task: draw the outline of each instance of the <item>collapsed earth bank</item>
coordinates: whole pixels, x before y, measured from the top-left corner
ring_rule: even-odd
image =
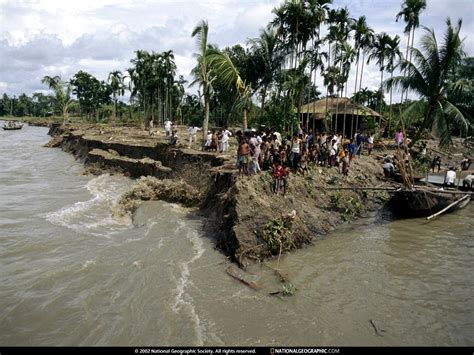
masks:
[[[272,190],[272,176],[268,171],[252,176],[239,177],[235,164],[235,149],[227,155],[190,149],[184,146],[171,146],[164,137],[150,135],[142,130],[132,127],[110,128],[91,125],[55,125],[50,128],[51,141],[45,146],[58,147],[73,154],[86,165],[86,172],[96,174],[105,172],[120,173],[138,179],[132,189],[121,196],[114,214],[118,217],[133,214],[143,200],[162,200],[198,208],[200,214],[207,218],[205,225],[206,232],[214,238],[217,247],[230,256],[241,266],[245,267],[250,259],[262,260],[311,243],[325,235],[341,223],[347,223],[381,207],[389,197],[386,192],[361,189],[356,190],[344,189],[351,186],[368,187],[383,187],[389,184],[382,178],[380,162],[374,157],[363,156],[353,161],[348,177],[344,177],[337,168],[313,166],[304,174],[290,174],[286,195],[274,194]]]

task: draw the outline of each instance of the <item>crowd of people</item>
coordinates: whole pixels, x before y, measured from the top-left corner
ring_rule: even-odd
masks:
[[[337,133],[314,132],[301,129],[290,136],[284,137],[274,129],[269,129],[238,131],[234,134],[225,126],[220,129],[208,129],[203,147],[204,151],[224,153],[229,152],[229,142],[231,137],[235,137],[238,143],[236,162],[239,172],[239,176],[259,174],[263,171],[270,171],[273,177],[275,193],[286,192],[288,177],[290,173],[299,173],[303,175],[307,173],[309,164],[328,167],[335,167],[343,176],[348,176],[353,159],[360,156],[365,150],[367,155],[371,155],[374,147],[374,134],[359,131],[348,141],[343,139],[342,135]],[[408,172],[410,161],[410,152],[403,152],[402,162],[397,161],[397,156],[385,156],[382,167],[385,178],[393,178],[399,167],[404,165]],[[174,122],[168,120],[164,121],[165,134],[172,145],[177,145],[177,128]],[[188,148],[193,148],[197,141],[197,135],[202,129],[192,124],[187,131],[189,139]],[[400,129],[395,133],[395,146],[402,148],[408,140]],[[430,167],[433,173],[441,168],[441,159],[438,155],[433,158]],[[452,184],[454,169],[448,169],[445,180],[446,185]],[[461,170],[467,170],[471,164],[471,160],[466,158],[461,163]]]
[[[290,136],[283,138],[281,134],[273,129],[264,129],[258,131],[252,130],[244,132],[236,131],[236,138],[238,143],[237,156],[237,163],[240,176],[257,174],[265,170],[271,170],[274,180],[274,191],[277,193],[281,191],[285,193],[287,185],[287,179],[290,172],[306,174],[310,163],[321,166],[336,167],[343,175],[348,176],[351,163],[355,156],[360,156],[367,141],[367,153],[371,154],[373,147],[374,138],[372,134],[364,134],[358,131],[355,136],[348,144],[344,144],[342,135],[333,133],[315,132],[309,131],[308,133],[301,129]]]

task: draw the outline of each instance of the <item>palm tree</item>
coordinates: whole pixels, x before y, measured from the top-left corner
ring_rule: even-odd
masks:
[[[261,81],[262,93],[261,109],[263,113],[268,88],[273,81],[276,74],[280,67],[283,57],[279,47],[279,43],[275,29],[265,29],[260,32],[260,37],[249,41],[254,54],[258,56],[262,64],[261,70],[263,72]]]
[[[380,84],[381,96],[379,113],[382,115],[383,97],[383,86],[382,88],[383,80],[383,74],[386,67],[386,60],[390,54],[389,43],[391,40],[390,36],[384,32],[380,34],[376,35],[375,41],[374,41],[372,50],[369,56],[368,60],[374,59],[379,67],[380,68],[381,78]],[[379,127],[381,123],[381,116],[379,116]]]
[[[71,95],[71,88],[69,84],[64,82],[60,76],[56,76],[52,77],[50,76],[46,76],[42,78],[42,83],[47,84],[50,89],[54,91],[55,95],[55,104],[57,109],[62,113],[63,117],[63,122],[67,121],[69,107],[72,102]]]
[[[121,72],[117,70],[111,72],[108,77],[108,83],[112,91],[113,99],[114,103],[113,118],[114,123],[116,120],[116,116],[117,96],[120,95],[124,95],[124,92],[125,88],[123,84],[123,76]]]
[[[449,86],[449,75],[460,63],[465,54],[463,50],[463,42],[459,36],[463,20],[459,20],[457,26],[453,27],[448,17],[446,31],[443,44],[439,46],[433,29],[424,28],[426,32],[421,40],[422,51],[416,48],[411,48],[411,54],[413,62],[403,58],[400,63],[401,69],[406,71],[407,75],[394,77],[387,80],[385,85],[389,90],[393,87],[412,91],[420,95],[421,99],[411,104],[403,114],[407,116],[415,112],[422,112],[423,121],[414,140],[418,140],[423,129],[430,129],[440,137],[440,146],[446,146],[451,143],[450,124],[467,129],[469,124],[460,109],[447,98]]]
[[[419,27],[419,16],[422,10],[426,9],[426,0],[404,0],[402,5],[402,9],[396,16],[396,21],[403,17],[406,24],[404,31],[404,34],[407,35],[407,43],[406,56],[408,60],[409,47],[413,48],[414,44],[414,39],[415,29]],[[401,102],[403,102],[403,92],[402,94]],[[411,36],[411,46],[410,43],[410,34]],[[411,53],[410,57],[409,61],[411,61]],[[406,75],[406,73],[403,74]]]
[[[401,58],[402,55],[399,48],[400,38],[397,34],[396,36],[390,39],[387,44],[388,54],[386,59],[387,61],[386,68],[390,73],[392,79],[393,77],[393,73],[396,66],[396,61],[398,62]],[[393,91],[391,88],[390,93],[390,99],[389,106],[390,108],[388,126],[388,131],[390,132],[392,117],[392,97]]]
[[[198,82],[202,89],[202,94],[204,98],[204,108],[203,131],[203,140],[206,140],[209,118],[209,103],[211,94],[212,82],[210,75],[210,67],[208,59],[208,52],[209,48],[208,41],[208,33],[209,29],[207,21],[202,20],[194,29],[192,33],[192,37],[196,37],[199,50],[197,57],[198,62],[196,67],[193,69],[193,73],[195,80],[189,85],[193,85]]]
[[[320,48],[323,43],[320,36],[321,32],[321,24],[323,24],[329,10],[329,5],[332,4],[332,0],[307,0],[309,16],[309,28],[312,29],[311,35],[312,47],[311,53],[312,57],[310,71],[310,76],[313,80],[313,84],[316,89],[317,85],[317,73],[318,69],[324,70],[323,64],[323,60],[326,56],[326,53],[320,52]],[[313,98],[313,113],[315,110],[316,98]],[[313,120],[313,132],[314,128],[315,120]],[[314,71],[314,78],[312,74]]]
[[[367,24],[365,16],[361,16],[353,23],[354,37],[354,45],[356,52],[356,74],[354,92],[361,91],[362,87],[363,73],[365,59],[365,55],[370,49],[374,38],[373,31]],[[361,102],[357,100],[355,102],[357,108],[355,130],[357,130],[358,126],[358,108],[357,104]],[[359,79],[359,63],[361,63],[360,80]],[[360,55],[362,51],[362,60],[360,60]],[[357,85],[359,80],[359,86]]]
[[[221,82],[228,86],[235,85],[239,93],[239,99],[238,106],[242,107],[243,115],[242,122],[244,131],[248,125],[247,118],[247,114],[249,109],[249,105],[251,105],[251,91],[249,86],[243,81],[237,68],[232,61],[227,53],[222,52],[217,48],[212,46],[208,48],[206,55],[206,59],[216,76]]]

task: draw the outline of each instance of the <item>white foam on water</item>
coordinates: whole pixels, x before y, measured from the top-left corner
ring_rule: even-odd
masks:
[[[196,311],[192,300],[189,295],[185,293],[186,289],[193,284],[190,278],[190,270],[189,266],[201,257],[205,251],[203,244],[201,239],[196,231],[188,231],[186,234],[187,239],[191,242],[194,253],[191,259],[180,264],[181,273],[175,292],[176,292],[175,301],[172,307],[173,312],[178,313],[184,306],[189,310],[191,318],[193,321],[193,327],[195,331],[198,343],[198,345],[203,345],[203,326],[201,325],[201,321]],[[179,225],[178,229],[182,229],[185,223],[179,220],[178,223]]]
[[[91,265],[95,265],[96,263],[96,261],[94,260],[86,260],[82,266],[81,270],[83,270],[87,268]]]
[[[85,187],[93,196],[90,200],[77,202],[45,215],[46,220],[53,224],[75,230],[77,232],[84,233],[96,236],[102,236],[107,238],[111,235],[124,230],[131,228],[131,221],[121,220],[117,220],[112,217],[112,207],[121,194],[128,187],[122,183],[113,178],[108,174],[103,174],[89,181]]]

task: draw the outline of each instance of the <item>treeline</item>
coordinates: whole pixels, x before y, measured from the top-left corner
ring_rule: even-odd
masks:
[[[364,104],[381,113],[384,119],[377,124],[388,124],[393,130],[402,124],[415,126],[419,130],[437,127],[446,143],[450,141],[450,133],[454,128],[467,134],[472,125],[473,76],[464,76],[472,70],[472,58],[466,58],[459,33],[462,21],[454,25],[448,20],[443,44],[436,40],[434,31],[425,29],[421,51],[414,46],[415,32],[420,25],[419,16],[426,7],[426,0],[404,0],[399,13],[394,15],[394,19],[404,22],[405,27],[400,29],[407,41],[405,54],[400,49],[401,36],[374,32],[363,15],[354,19],[347,8],[332,8],[332,0],[286,0],[273,11],[273,19],[261,31],[259,37],[249,40],[245,46],[237,45],[220,50],[208,37],[209,24],[202,20],[190,35],[197,40],[197,63],[192,72],[194,80],[189,83],[176,75],[176,64],[172,50],[159,53],[137,50],[130,67],[119,71],[112,71],[106,80],[100,81],[88,73],[80,71],[67,81],[57,77],[45,77],[43,82],[51,88],[55,95],[41,97],[33,95],[31,109],[11,109],[8,100],[2,100],[2,114],[28,112],[32,114],[53,112],[66,118],[69,112],[80,114],[88,120],[98,120],[110,117],[113,121],[139,119],[147,125],[150,120],[161,124],[167,117],[182,123],[202,123],[205,132],[209,124],[219,126],[238,124],[245,128],[249,125],[264,124],[289,132],[298,125],[302,105],[322,97],[332,98],[350,97],[354,104]],[[369,63],[375,64],[380,70],[380,86],[375,90],[368,90],[365,75]],[[328,112],[326,104],[325,128],[338,130]],[[394,89],[401,93],[402,101],[393,103]],[[417,101],[407,101],[409,91],[420,97]],[[197,95],[189,95],[184,91],[192,85]]]

